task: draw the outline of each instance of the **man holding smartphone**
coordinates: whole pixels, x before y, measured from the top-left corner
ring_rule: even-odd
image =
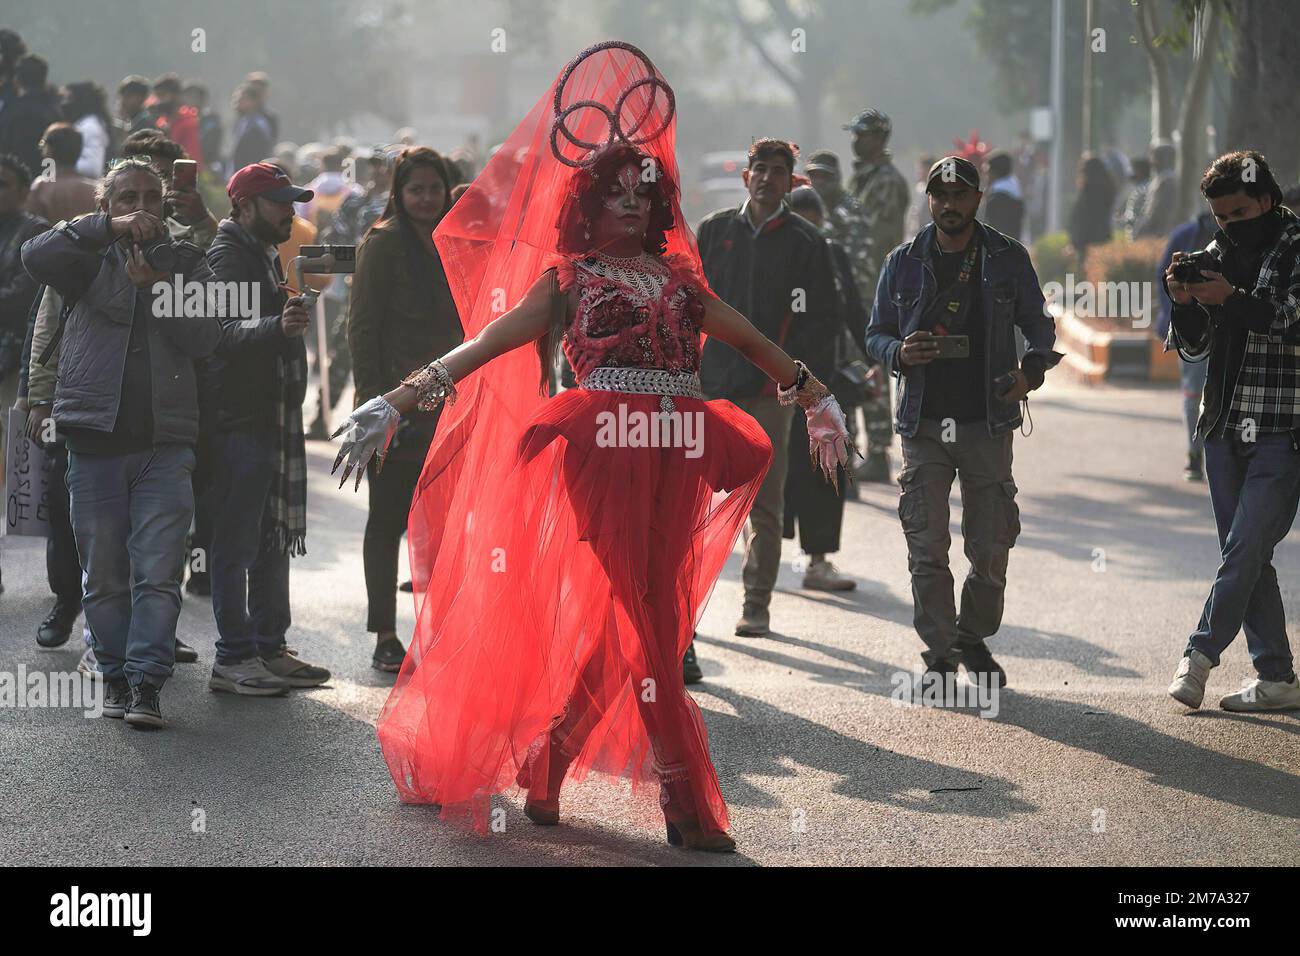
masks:
[[[1042,384],[1046,370],[1056,364],[1054,320],[1047,313],[1038,279],[1023,245],[974,219],[982,197],[978,169],[964,158],[948,156],[931,166],[926,191],[933,222],[890,254],[877,287],[866,350],[899,380],[895,428],[902,437],[903,455],[899,512],[908,546],[916,628],[925,645],[925,677],[946,686],[960,663],[973,681],[1003,687],[1007,678],[984,642],[1000,628],[1009,551],[1021,530],[1012,469],[1012,433],[1021,423],[1020,401]],[[972,567],[963,586],[958,614],[949,567],[949,494],[955,477],[962,483],[964,548]],[[1019,364],[1014,331],[1018,326],[1030,348]]]
[[[285,286],[276,247],[290,238],[295,203],[311,200],[312,191],[293,185],[284,171],[268,163],[255,163],[237,171],[227,184],[232,214],[222,221],[207,257],[216,280],[256,286],[261,315],[222,317],[223,338],[205,371],[204,418],[214,471],[207,501],[212,517],[210,574],[213,610],[219,632],[210,684],[211,690],[251,696],[283,695],[289,687],[314,687],[329,680],[330,671],[304,662],[285,647],[290,623],[290,557],[306,553],[306,471],[302,407],[307,381],[307,361],[303,338],[310,317],[305,298]]]
[[[197,186],[197,163],[188,158],[183,148],[156,129],[145,129],[132,134],[122,144],[123,156],[144,158],[153,165],[165,186],[164,199],[165,220],[172,241],[188,241],[205,250],[210,247],[217,233],[218,223],[206,206]]]

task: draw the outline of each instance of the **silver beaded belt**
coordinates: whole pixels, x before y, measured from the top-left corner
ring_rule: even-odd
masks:
[[[667,370],[626,367],[598,367],[590,372],[578,385],[584,389],[636,394],[661,395],[661,409],[666,412],[675,411],[675,406],[670,396],[704,399],[698,374],[690,372],[672,372]]]

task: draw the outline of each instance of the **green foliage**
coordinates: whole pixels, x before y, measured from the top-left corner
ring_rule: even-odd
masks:
[[[1153,47],[1166,47],[1174,53],[1180,53],[1191,44],[1193,25],[1197,9],[1205,3],[1212,5],[1220,15],[1224,16],[1230,25],[1232,17],[1230,0],[1174,0],[1173,5],[1177,20],[1174,26],[1163,31],[1153,39]],[[1155,0],[1135,0],[1135,2],[1155,2]]]
[[[1040,284],[1056,281],[1063,284],[1067,273],[1073,264],[1073,257],[1067,254],[1066,249],[1069,244],[1069,237],[1065,230],[1041,235],[1032,245],[1031,256]]]
[[[1152,282],[1164,252],[1165,240],[1158,238],[1149,238],[1130,241],[1120,238],[1099,246],[1090,247],[1086,267],[1086,278],[1092,282]]]

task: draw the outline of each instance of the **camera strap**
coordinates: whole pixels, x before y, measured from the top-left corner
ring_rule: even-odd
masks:
[[[38,364],[45,368],[60,343],[69,314],[76,304],[76,300],[69,301],[65,299],[61,308],[57,326],[49,341],[37,359]],[[33,306],[33,315],[29,317],[29,321],[34,319],[34,314],[39,308],[45,294],[47,287],[43,285],[38,289],[38,294]]]
[[[960,264],[956,280],[946,288],[938,292],[927,311],[926,319],[932,319],[928,328],[937,335],[965,334],[970,307],[971,288],[970,283],[980,246],[978,236],[973,236]]]

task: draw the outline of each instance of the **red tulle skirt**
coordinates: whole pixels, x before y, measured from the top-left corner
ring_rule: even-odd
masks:
[[[489,824],[492,797],[549,774],[566,785],[596,773],[631,780],[633,793],[647,793],[711,831],[725,831],[729,824],[699,709],[683,686],[681,661],[714,583],[730,554],[772,458],[771,442],[755,421],[730,402],[673,398],[683,427],[659,424],[660,397],[574,389],[543,403],[514,446],[499,449],[515,461],[502,486],[472,489],[482,505],[457,529],[439,529],[437,555],[417,554],[421,521],[435,520],[412,508],[412,562],[429,566],[426,589],[417,595],[416,636],[377,726],[383,753],[403,801],[438,804],[444,817],[466,816],[481,831]]]

